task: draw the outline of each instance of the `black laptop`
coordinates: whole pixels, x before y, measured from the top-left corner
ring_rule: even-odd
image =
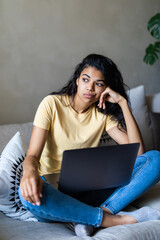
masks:
[[[129,183],[140,144],[138,143],[134,143],[130,144],[127,144],[110,146],[90,148],[86,148],[73,150],[68,150],[64,151],[63,155],[62,164],[59,181],[58,188],[61,191],[67,194],[84,191],[97,190],[107,188],[117,187],[125,185]]]

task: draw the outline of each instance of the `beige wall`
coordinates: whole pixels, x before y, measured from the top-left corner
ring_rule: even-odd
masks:
[[[0,0],[0,101],[0,123],[13,123],[32,121],[37,107],[42,98],[49,93],[63,86],[73,72],[74,66],[88,54],[93,52],[106,55],[114,60],[119,67],[126,83],[131,87],[143,84],[145,85],[147,93],[152,93],[160,91],[160,61],[151,67],[143,63],[143,59],[145,48],[149,43],[154,41],[147,31],[146,26],[149,18],[160,10],[160,0],[66,0]]]

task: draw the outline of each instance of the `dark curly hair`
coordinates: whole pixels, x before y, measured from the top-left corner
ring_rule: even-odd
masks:
[[[102,55],[96,54],[90,54],[82,60],[82,62],[77,65],[73,74],[67,84],[60,90],[56,92],[52,92],[51,95],[66,95],[74,97],[77,91],[77,86],[76,82],[77,78],[79,78],[81,73],[85,68],[89,67],[93,67],[100,71],[103,75],[107,86],[109,86],[112,90],[117,92],[126,99],[129,104],[129,100],[128,97],[126,93],[126,89],[129,87],[123,82],[123,80],[122,76],[115,63],[109,58]],[[109,114],[113,115],[118,121],[118,126],[123,126],[121,127],[126,128],[124,117],[121,109],[118,103],[111,103],[106,101],[105,103],[106,105],[106,109],[102,109],[98,108],[98,102],[95,103],[95,105],[98,109],[98,111],[108,115]]]

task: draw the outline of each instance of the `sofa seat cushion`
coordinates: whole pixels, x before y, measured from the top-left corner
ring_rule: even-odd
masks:
[[[77,239],[86,240],[91,240],[89,239],[98,240],[159,240],[160,232],[160,221],[150,221],[128,225],[124,225],[106,228],[99,229],[93,236],[79,237],[75,236],[75,234],[62,223],[53,223],[31,222],[24,222],[17,220],[11,219],[6,217],[0,213],[0,227],[1,231],[0,235],[0,239],[7,240],[26,240],[30,239],[35,240],[39,239],[48,240],[79,240]]]

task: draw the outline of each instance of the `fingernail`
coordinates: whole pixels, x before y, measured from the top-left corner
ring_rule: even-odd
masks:
[[[36,202],[36,205],[39,206],[40,206],[40,202]]]

